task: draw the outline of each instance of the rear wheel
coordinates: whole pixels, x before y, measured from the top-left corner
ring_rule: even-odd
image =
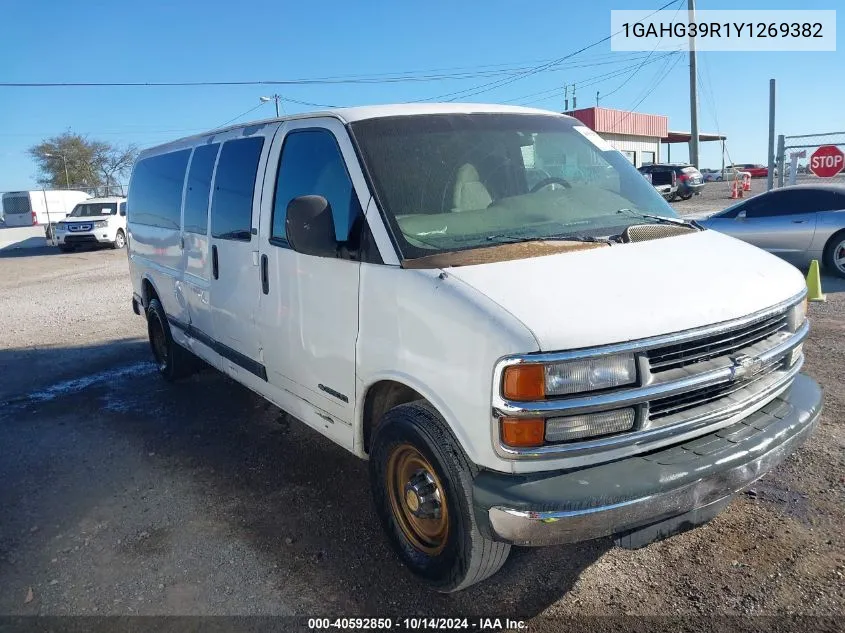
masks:
[[[837,276],[845,278],[845,231],[840,231],[831,237],[825,249],[823,257],[823,262],[828,270]]]
[[[115,240],[113,244],[113,249],[122,249],[126,244],[125,234],[122,229],[118,229],[117,234],[116,232]]]
[[[167,321],[166,314],[159,300],[155,298],[150,301],[147,311],[148,336],[154,359],[162,376],[169,381],[174,381],[189,375],[196,370],[197,363],[193,354],[174,341]]]
[[[472,481],[477,469],[468,459],[435,409],[425,402],[419,401],[398,406],[386,413],[377,429],[370,456],[371,485],[376,508],[388,537],[402,560],[418,577],[438,591],[451,592],[463,589],[492,575],[504,564],[510,550],[510,545],[489,540],[482,535],[476,522],[472,505]]]

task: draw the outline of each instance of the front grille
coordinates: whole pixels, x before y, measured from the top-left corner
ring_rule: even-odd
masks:
[[[649,406],[649,420],[654,421],[715,402],[744,389],[754,392],[766,387],[768,382],[767,377],[783,367],[785,359],[780,357],[762,366],[758,372],[750,379],[725,382],[697,389],[673,396],[652,400]]]
[[[87,234],[89,235],[73,235],[65,237],[65,243],[73,243],[94,242],[98,241],[95,235]]]
[[[787,314],[782,313],[736,328],[706,337],[683,342],[649,350],[647,354],[652,374],[658,374],[662,372],[687,366],[721,356],[727,356],[761,341],[787,328],[788,322]]]

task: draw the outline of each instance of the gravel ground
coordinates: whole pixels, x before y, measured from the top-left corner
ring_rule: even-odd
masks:
[[[414,582],[385,543],[369,500],[366,465],[215,371],[205,371],[178,385],[168,385],[155,376],[144,335],[144,320],[132,314],[125,253],[101,251],[64,255],[48,251],[0,257],[0,390],[0,453],[0,615],[156,614],[405,616],[414,615],[498,614],[533,620],[535,630],[558,630],[557,616],[634,615],[796,614],[842,616],[845,612],[845,443],[842,359],[845,355],[845,282],[824,278],[828,303],[811,305],[812,333],[806,347],[808,372],[826,388],[826,408],[818,432],[798,452],[708,525],[636,551],[616,549],[608,538],[573,546],[514,550],[504,569],[488,582],[452,596],[433,594]]]

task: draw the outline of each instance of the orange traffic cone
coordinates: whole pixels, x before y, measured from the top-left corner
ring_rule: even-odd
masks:
[[[743,191],[751,191],[751,178],[750,174],[747,173],[743,175],[743,185],[742,187]]]
[[[739,191],[738,184],[736,180],[734,180],[731,186],[731,190],[730,199],[737,199],[741,196],[739,196]]]

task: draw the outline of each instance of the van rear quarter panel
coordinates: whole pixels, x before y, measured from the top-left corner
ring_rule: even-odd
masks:
[[[504,355],[537,351],[540,347],[531,332],[519,321],[494,302],[448,273],[441,279],[439,270],[412,270],[391,266],[362,264],[360,282],[360,323],[356,354],[357,390],[359,427],[356,434],[356,453],[363,454],[363,405],[367,390],[378,381],[391,380],[407,385],[425,397],[443,416],[470,459],[478,465],[507,472],[512,466],[494,453],[491,440],[493,371],[496,361]]]
[[[133,270],[133,283],[135,291],[141,294],[141,285],[144,278],[148,278],[154,287],[167,314],[178,318],[184,311],[184,298],[178,297],[176,282],[181,278],[182,256],[180,245],[180,231],[130,222],[127,226],[131,236],[130,243],[130,266]]]

